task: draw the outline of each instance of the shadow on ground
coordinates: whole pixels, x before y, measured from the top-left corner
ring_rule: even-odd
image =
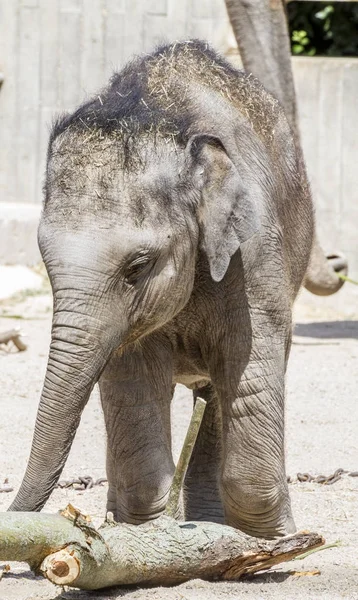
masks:
[[[113,587],[90,591],[86,590],[79,590],[71,589],[67,591],[64,591],[53,599],[54,600],[117,600],[120,598],[124,597],[128,594],[132,594],[137,590],[145,591],[145,588],[140,588],[137,586],[128,586],[125,588],[118,587]]]
[[[297,323],[294,330],[294,334],[297,336],[314,338],[335,339],[343,338],[358,339],[358,321],[351,321],[328,321],[304,323]]]
[[[292,576],[292,574],[288,572],[274,571],[266,571],[268,572],[259,573],[254,575],[246,576],[242,579],[242,583],[257,584],[281,583]]]
[[[141,589],[142,592],[147,589],[148,593],[148,597],[158,597],[157,593],[164,590],[178,591],[178,598],[185,598],[185,592],[181,586],[171,586],[167,588],[140,588],[136,586],[129,586],[125,588],[115,587],[92,591],[74,590],[64,591],[53,600],[106,600],[117,599],[123,597],[137,589]],[[240,580],[224,582],[227,587],[236,586],[240,582],[243,594],[246,585],[255,584],[275,584],[282,583],[289,578],[292,577],[292,573],[276,571],[268,571],[262,573],[246,576]],[[234,587],[235,592],[237,592],[237,587]],[[184,591],[184,595],[180,592]]]

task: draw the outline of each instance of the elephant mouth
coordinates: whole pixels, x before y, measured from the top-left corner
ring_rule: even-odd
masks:
[[[347,260],[343,254],[339,253],[333,253],[326,256],[326,257],[330,265],[334,271],[337,275],[341,274],[343,275],[347,275],[348,271],[348,264]]]

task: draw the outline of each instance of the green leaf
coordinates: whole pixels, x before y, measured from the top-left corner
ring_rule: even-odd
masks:
[[[302,45],[298,44],[293,44],[292,49],[293,54],[300,54],[304,51],[304,47]]]
[[[334,12],[334,8],[332,5],[328,5],[321,10],[315,14],[315,17],[321,20],[325,20],[328,16]]]
[[[303,30],[294,30],[292,33],[292,41],[296,42],[300,42],[304,39],[307,38],[307,32]]]

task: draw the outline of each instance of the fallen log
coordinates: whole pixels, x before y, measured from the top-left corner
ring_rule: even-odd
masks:
[[[14,328],[14,329],[1,333],[0,334],[0,344],[4,344],[6,345],[10,342],[12,341],[19,351],[23,351],[27,349],[27,345],[25,344],[21,338],[22,334],[20,328]]]
[[[43,575],[56,585],[69,585],[80,589],[93,590],[116,585],[165,585],[176,584],[195,578],[233,580],[246,574],[264,570],[324,544],[324,539],[316,533],[302,532],[270,542],[251,537],[231,527],[208,522],[180,522],[173,518],[179,511],[181,489],[204,412],[206,402],[198,397],[181,454],[175,472],[165,515],[154,521],[140,525],[118,524],[108,519],[98,530],[91,524],[91,520],[71,505],[57,515],[27,512],[0,513],[0,560],[27,562],[32,570]]]
[[[302,532],[273,541],[258,540],[228,526],[205,522],[179,522],[168,516],[163,516],[152,522],[137,526],[125,524],[106,523],[97,530],[79,511],[70,506],[60,514],[8,512],[0,514],[0,560],[27,562],[37,574],[41,573],[56,585],[68,585],[81,589],[92,590],[117,585],[166,585],[177,584],[193,578],[232,580],[257,571],[265,570],[277,564],[291,559],[308,550],[324,544],[323,537],[314,533]]]

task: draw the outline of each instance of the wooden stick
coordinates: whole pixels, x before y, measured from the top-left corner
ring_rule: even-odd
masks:
[[[21,336],[22,334],[20,330],[20,328],[16,328],[2,333],[0,333],[0,344],[8,344],[11,340],[15,345],[19,351],[23,351],[27,349],[27,345],[21,340]]]
[[[183,446],[175,471],[165,512],[166,516],[175,517],[179,508],[180,496],[181,491],[192,453],[200,428],[206,406],[206,401],[199,397],[197,397],[191,419]]]
[[[323,538],[315,533],[302,532],[270,542],[251,537],[230,527],[212,523],[198,522],[179,522],[165,515],[156,520],[139,526],[123,524],[106,524],[97,531],[79,511],[70,506],[60,516],[40,513],[0,513],[0,560],[9,561],[13,560],[27,562],[35,572],[41,573],[51,581],[59,585],[70,585],[77,588],[91,590],[116,585],[167,585],[179,583],[194,578],[230,580],[239,578],[245,574],[263,570],[324,544]]]

